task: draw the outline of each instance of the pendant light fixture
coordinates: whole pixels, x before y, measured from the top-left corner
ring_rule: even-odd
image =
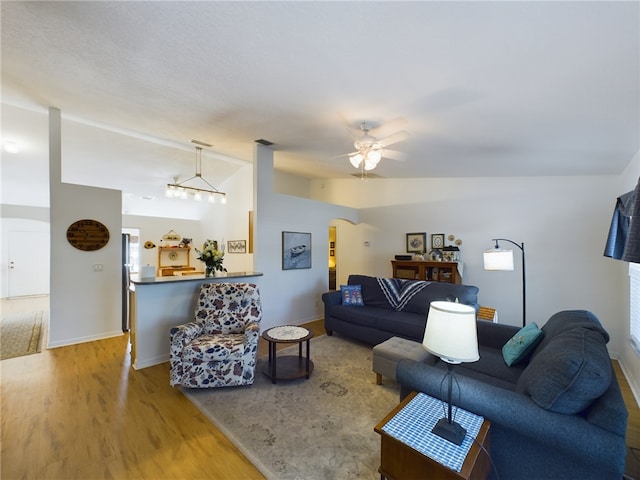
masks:
[[[216,188],[202,176],[201,170],[202,164],[202,146],[196,146],[196,162],[195,175],[178,183],[178,177],[174,177],[174,182],[167,184],[166,195],[169,198],[174,198],[187,199],[191,196],[195,201],[201,201],[206,197],[210,203],[214,203],[219,195],[221,204],[226,204],[226,193],[220,191]],[[192,143],[203,144],[201,145],[212,146],[195,140],[192,140]],[[196,186],[195,182],[199,182],[200,186]]]

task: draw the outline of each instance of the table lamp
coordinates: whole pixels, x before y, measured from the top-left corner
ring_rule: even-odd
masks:
[[[448,379],[447,402],[447,416],[439,420],[432,430],[433,433],[457,445],[461,444],[466,434],[466,429],[456,422],[452,414],[452,399],[453,365],[465,362],[474,362],[479,360],[476,319],[476,312],[473,307],[458,303],[442,301],[435,301],[430,303],[430,307],[427,319],[423,342],[424,349],[441,358],[447,364],[447,372],[442,382]]]

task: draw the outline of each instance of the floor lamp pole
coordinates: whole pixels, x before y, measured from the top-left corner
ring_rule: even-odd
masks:
[[[520,249],[522,254],[522,326],[524,327],[526,324],[526,282],[525,259],[525,253],[524,242],[519,244],[511,240],[502,238],[492,239],[494,241],[506,241],[514,245]]]

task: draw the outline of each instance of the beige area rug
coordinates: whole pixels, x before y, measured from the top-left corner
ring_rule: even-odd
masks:
[[[372,371],[372,348],[340,337],[322,336],[311,340],[311,355],[315,368],[310,378],[279,382],[275,385],[261,372],[266,359],[259,359],[254,384],[250,386],[207,389],[182,389],[189,399],[227,436],[269,480],[338,480],[379,478],[380,436],[374,432],[374,426],[399,403],[399,385],[386,378],[381,386],[375,385],[375,375]],[[297,354],[298,346],[277,352],[279,356],[285,354]]]
[[[46,313],[42,311],[34,311],[36,312],[13,313],[2,316],[0,323],[0,360],[2,360],[37,353],[41,351],[41,336],[43,320]]]

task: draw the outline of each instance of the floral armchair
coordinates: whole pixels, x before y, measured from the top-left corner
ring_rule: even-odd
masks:
[[[170,334],[170,386],[180,385],[189,388],[201,388],[245,385],[253,383],[257,356],[259,333],[259,325],[262,315],[261,299],[257,285],[249,283],[211,283],[202,285],[195,310],[195,319],[191,322],[172,328]]]

